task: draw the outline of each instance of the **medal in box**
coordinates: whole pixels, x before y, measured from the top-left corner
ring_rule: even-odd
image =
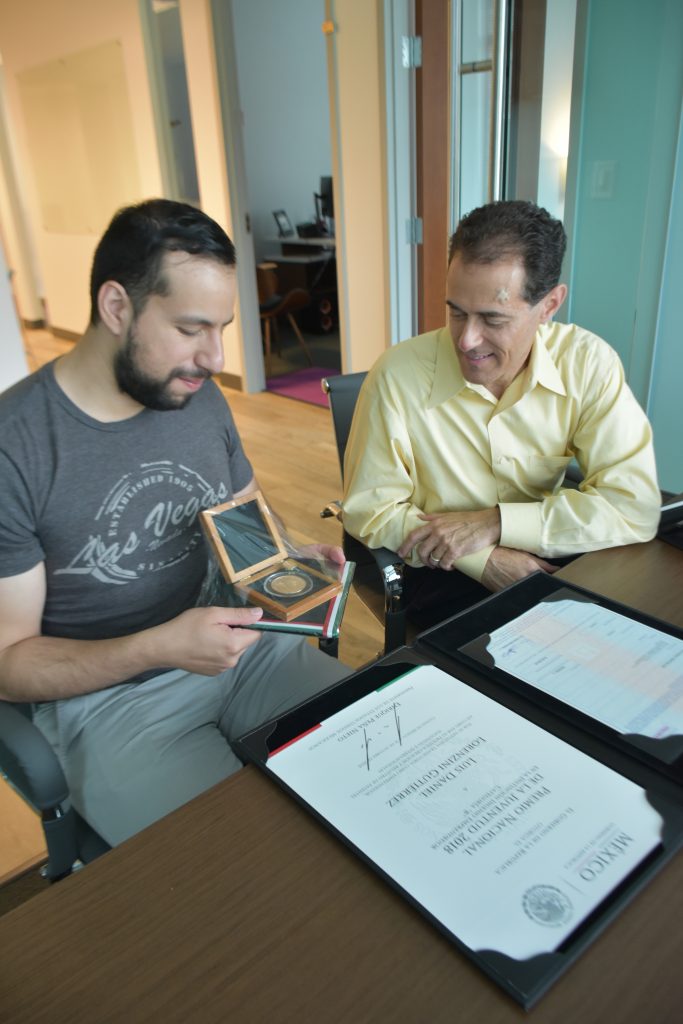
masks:
[[[319,559],[300,555],[295,557],[289,554],[274,518],[260,491],[256,491],[201,512],[201,522],[225,579],[250,602],[262,607],[278,618],[288,622],[335,597],[342,589],[341,579]]]

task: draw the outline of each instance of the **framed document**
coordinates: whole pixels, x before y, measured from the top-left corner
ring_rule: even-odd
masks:
[[[657,773],[653,789],[645,767],[634,763],[644,776],[616,769],[486,695],[463,678],[422,662],[415,652],[404,648],[237,741],[238,755],[257,764],[301,804],[323,822],[496,981],[525,1006],[530,1006],[683,842],[683,808]]]
[[[200,512],[200,519],[224,578],[250,602],[262,607],[281,620],[290,621],[335,597],[343,589],[341,580],[325,572],[320,563],[313,558],[297,559],[289,556],[275,520],[259,490]]]

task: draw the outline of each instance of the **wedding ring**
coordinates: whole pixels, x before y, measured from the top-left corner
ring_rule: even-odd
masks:
[[[441,559],[436,557],[432,554],[429,555],[430,559],[434,564],[438,564],[441,560]]]

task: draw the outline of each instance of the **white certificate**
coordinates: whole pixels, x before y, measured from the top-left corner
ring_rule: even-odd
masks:
[[[496,666],[624,734],[636,734],[657,739],[683,734],[683,641],[591,602],[568,600],[542,602],[492,633],[486,648]]]
[[[336,714],[269,756],[268,768],[355,845],[443,925],[473,950],[493,949],[519,959],[555,950],[588,914],[659,844],[662,820],[640,787],[433,666],[416,668]]]

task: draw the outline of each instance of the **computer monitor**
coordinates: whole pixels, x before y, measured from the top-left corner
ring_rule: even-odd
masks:
[[[319,194],[321,201],[321,212],[323,217],[334,218],[333,189],[331,176],[323,176],[320,180],[320,189]]]

